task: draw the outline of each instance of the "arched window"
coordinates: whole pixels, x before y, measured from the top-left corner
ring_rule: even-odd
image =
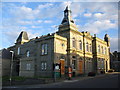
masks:
[[[86,51],[89,51],[88,41],[86,44]]]
[[[76,47],[75,38],[73,38],[72,42],[74,49]]]
[[[26,54],[27,54],[27,58],[28,57],[30,56],[30,52],[28,50]]]
[[[79,47],[81,51],[82,49],[82,41],[80,39],[79,43]]]

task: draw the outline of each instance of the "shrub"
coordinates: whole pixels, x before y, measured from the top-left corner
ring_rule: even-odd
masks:
[[[95,76],[97,74],[94,72],[90,72],[89,71],[88,76]]]

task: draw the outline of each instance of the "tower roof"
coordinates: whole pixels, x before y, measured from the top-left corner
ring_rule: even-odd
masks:
[[[64,11],[64,12],[69,11],[71,11],[70,7],[67,5],[65,10]]]
[[[17,43],[21,43],[23,41],[29,40],[28,37],[27,32],[23,31],[22,31],[16,41]]]
[[[59,25],[59,31],[63,30],[68,27],[68,28],[73,29],[74,27],[74,30],[78,30],[78,29],[75,24],[73,19],[72,18],[72,11],[71,11],[69,6],[66,6],[65,10],[64,11],[64,17],[61,23],[61,25]]]

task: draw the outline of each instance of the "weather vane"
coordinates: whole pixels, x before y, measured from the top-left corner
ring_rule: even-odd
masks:
[[[67,1],[66,4],[68,6],[70,6],[72,2],[71,1]]]

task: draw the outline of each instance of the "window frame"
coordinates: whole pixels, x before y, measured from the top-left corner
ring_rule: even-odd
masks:
[[[20,47],[18,47],[17,50],[17,55],[20,55]]]
[[[46,43],[42,44],[41,45],[41,55],[45,55],[48,54],[48,44]]]
[[[32,64],[28,63],[26,65],[26,70],[31,70],[31,65]]]
[[[86,46],[86,51],[89,52],[89,45],[87,41]]]
[[[76,42],[74,41],[76,41],[74,37],[72,40],[72,47],[75,48],[76,48]]]
[[[98,45],[98,53],[100,53],[100,45]]]
[[[80,39],[79,44],[79,49],[82,50],[82,41]]]
[[[41,64],[41,70],[43,71],[47,70],[47,62],[46,61],[42,61]]]
[[[92,52],[92,45],[90,43],[90,52]]]
[[[30,57],[30,52],[31,51],[27,50],[26,55],[28,57]]]

